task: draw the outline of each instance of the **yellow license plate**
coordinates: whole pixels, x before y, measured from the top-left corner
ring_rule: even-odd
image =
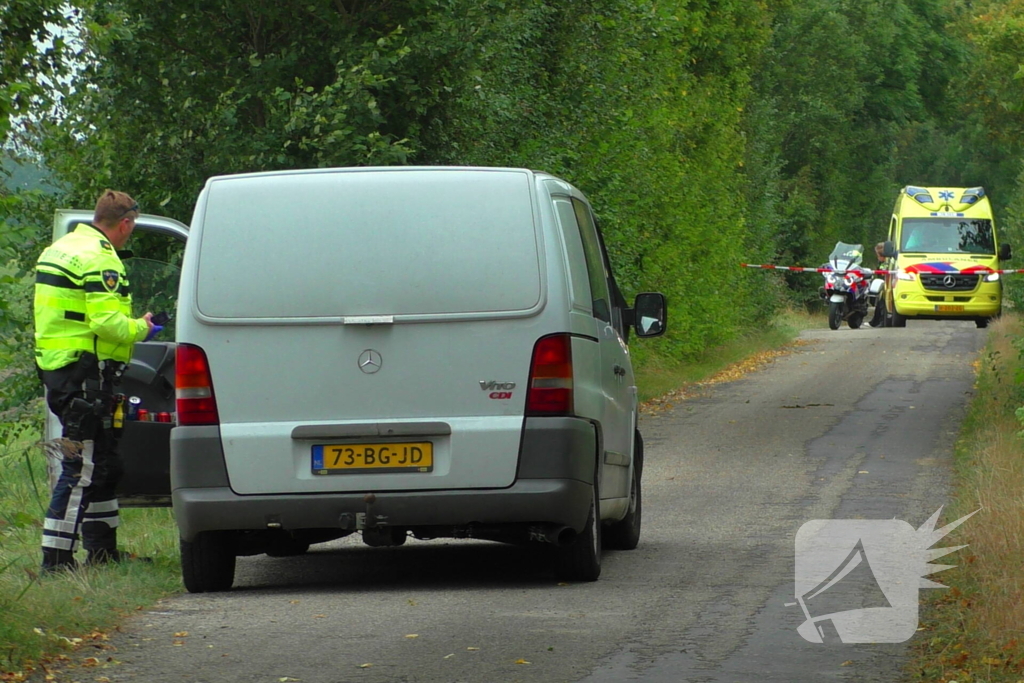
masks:
[[[374,444],[338,444],[316,445],[312,446],[312,470],[314,474],[322,475],[354,473],[427,472],[433,469],[432,442],[414,442],[408,443]]]
[[[964,306],[962,305],[935,305],[935,312],[964,312]]]

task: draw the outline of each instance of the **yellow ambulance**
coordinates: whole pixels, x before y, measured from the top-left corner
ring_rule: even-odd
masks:
[[[885,307],[883,325],[889,327],[905,327],[907,319],[942,320],[974,320],[978,327],[986,327],[990,319],[1000,314],[1003,295],[998,263],[1011,258],[1010,245],[998,243],[991,205],[983,187],[959,188],[906,186],[900,193],[895,204],[883,253],[886,259],[882,267],[889,269],[883,295],[877,304]]]

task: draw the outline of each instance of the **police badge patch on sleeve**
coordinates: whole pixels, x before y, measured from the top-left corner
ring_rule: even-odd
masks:
[[[104,270],[101,274],[102,280],[105,287],[108,291],[112,292],[116,291],[118,285],[120,274],[114,270]]]

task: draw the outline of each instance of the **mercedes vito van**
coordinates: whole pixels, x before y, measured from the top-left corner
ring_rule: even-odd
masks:
[[[170,495],[180,533],[183,579],[189,592],[230,589],[238,554],[301,554],[312,544],[358,532],[370,546],[400,545],[408,539],[450,537],[549,544],[555,573],[568,580],[597,580],[602,545],[627,549],[637,546],[641,524],[642,439],[637,428],[637,392],[627,343],[631,330],[640,338],[665,332],[667,304],[659,293],[641,293],[630,308],[619,293],[591,207],[581,191],[548,174],[509,168],[396,167],[327,169],[213,177],[198,198],[184,249],[175,315],[174,342],[141,344],[123,386],[149,414],[128,424],[122,449],[129,470],[159,451],[169,431]],[[126,475],[125,498],[159,478],[150,459],[148,481]],[[170,423],[152,422],[153,413],[169,413]]]

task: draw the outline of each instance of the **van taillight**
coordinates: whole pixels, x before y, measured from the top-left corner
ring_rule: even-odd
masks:
[[[532,358],[525,412],[527,416],[572,415],[574,410],[573,389],[573,373],[570,334],[558,334],[541,338],[535,346]]]
[[[176,351],[175,381],[176,395],[177,425],[215,425],[220,424],[207,357],[202,348],[189,344],[178,344]]]

